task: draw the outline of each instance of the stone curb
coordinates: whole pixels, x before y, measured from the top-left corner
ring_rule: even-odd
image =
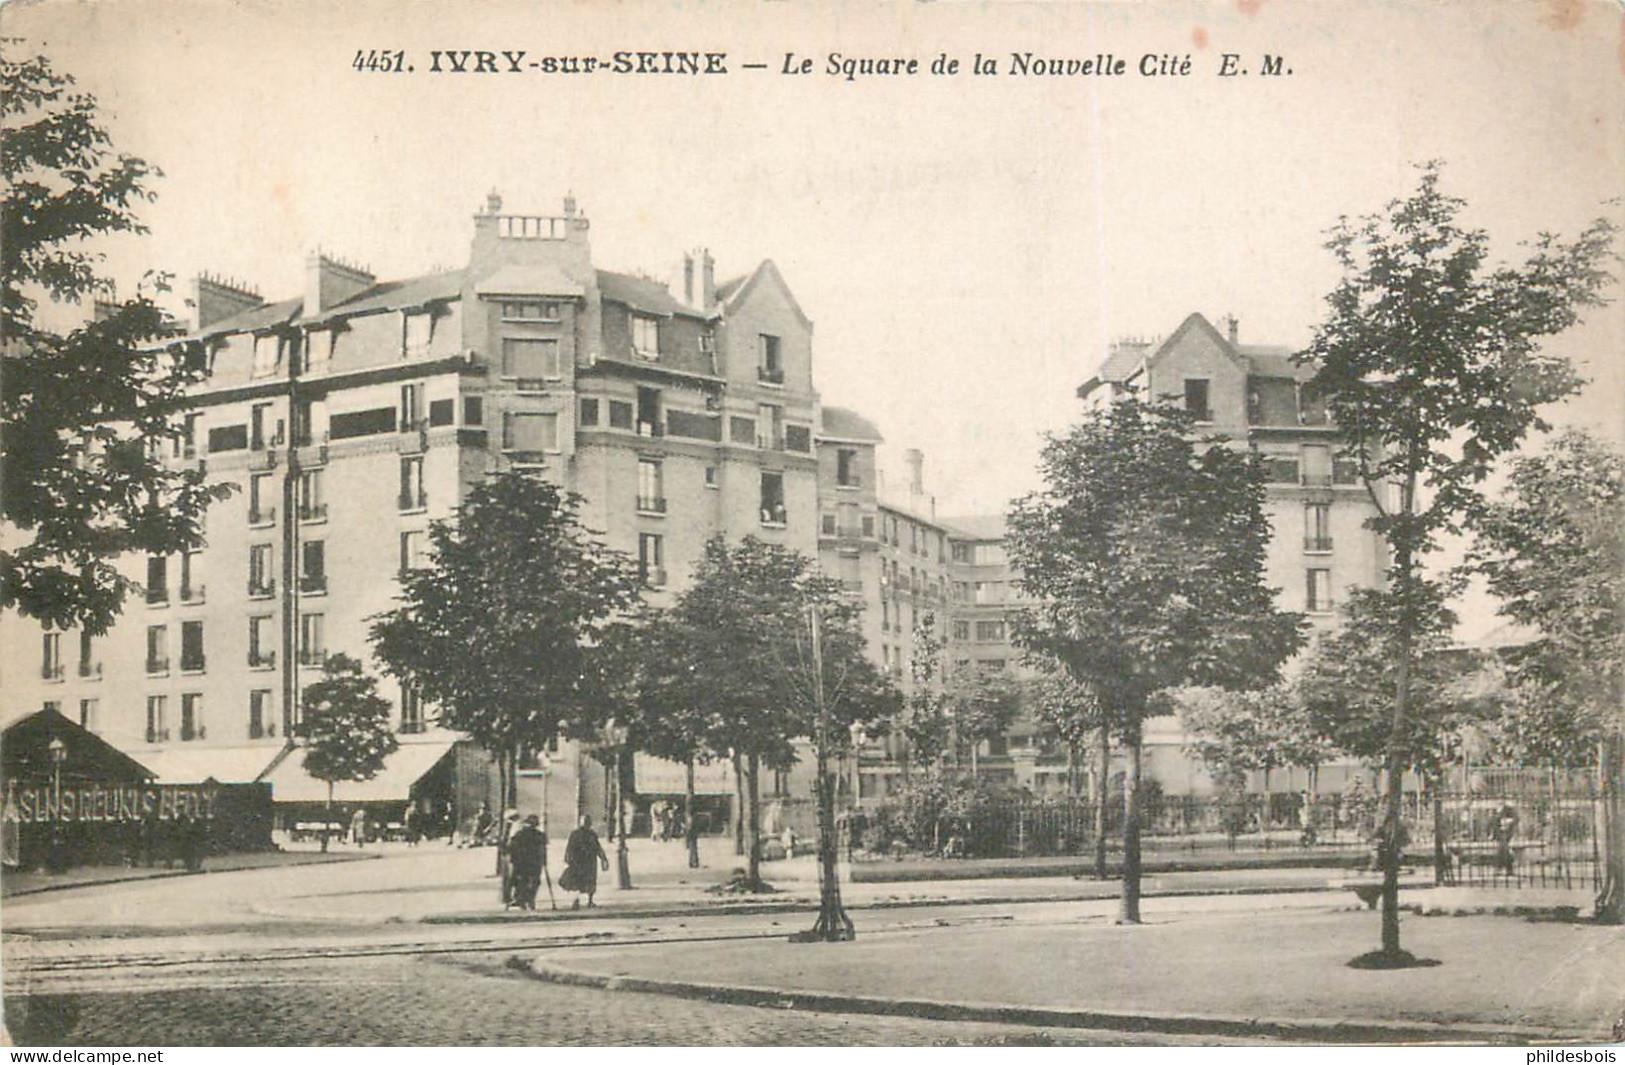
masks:
[[[1152,1011],[1121,1011],[1056,1007],[956,1003],[936,1000],[865,996],[741,985],[711,984],[592,973],[513,957],[507,966],[541,982],[606,990],[651,993],[725,1004],[818,1012],[912,1017],[925,1020],[978,1022],[1175,1035],[1206,1035],[1357,1044],[1384,1043],[1424,1043],[1522,1045],[1533,1043],[1606,1041],[1547,1030],[1478,1024],[1443,1024],[1363,1019],[1237,1017]]]
[[[67,883],[54,883],[8,891],[2,897],[8,899],[45,893],[183,877],[290,868],[321,864],[333,864],[381,858],[382,854],[360,854],[339,858],[313,854],[310,858],[275,864],[243,866],[231,868],[171,869],[139,875],[129,875]]]

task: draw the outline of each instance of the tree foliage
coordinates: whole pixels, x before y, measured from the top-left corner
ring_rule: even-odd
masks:
[[[230,489],[205,485],[201,468],[169,468],[160,450],[182,432],[174,416],[185,405],[184,388],[200,376],[196,345],[173,343],[176,325],[151,299],[166,283],[149,275],[148,291],[120,304],[97,271],[102,259],[93,242],[112,235],[145,233],[135,209],[154,197],[147,185],[160,171],[137,158],[113,152],[94,97],[79,92],[42,57],[0,60],[0,170],[6,182],[0,209],[0,406],[5,428],[0,464],[0,504],[5,522],[24,535],[0,554],[0,604],[60,628],[82,627],[96,635],[110,627],[133,585],[115,566],[120,554],[167,554],[201,545],[203,510]],[[44,326],[36,315],[40,297],[95,307],[94,320],[62,334]]]
[[[1281,684],[1245,692],[1210,688],[1184,688],[1173,696],[1182,726],[1193,739],[1192,750],[1217,778],[1230,774],[1270,771],[1291,766],[1312,767],[1325,763],[1334,753],[1331,744],[1319,734],[1297,687],[1291,684]]]
[[[307,686],[302,695],[298,735],[305,746],[302,765],[311,777],[331,784],[341,781],[364,781],[375,777],[398,746],[391,724],[391,703],[377,693],[377,679],[366,674],[360,661],[342,654],[332,654],[325,660],[321,677]]]
[[[902,703],[898,726],[908,745],[907,757],[910,765],[923,768],[936,766],[948,751],[951,744],[954,724],[951,718],[950,697],[942,664],[944,641],[937,631],[936,614],[928,611],[917,618],[913,635],[914,652],[910,664],[912,685]]]
[[[587,735],[601,723],[605,632],[639,602],[635,564],[593,538],[578,520],[579,498],[541,479],[521,474],[501,474],[473,487],[455,519],[430,524],[429,566],[402,574],[401,606],[374,618],[371,635],[375,652],[388,671],[438,706],[440,724],[466,732],[492,752],[511,754],[544,746],[560,730]]]

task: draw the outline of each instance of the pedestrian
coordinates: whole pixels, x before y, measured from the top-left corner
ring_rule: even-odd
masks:
[[[364,847],[366,837],[367,815],[365,809],[358,807],[354,812],[351,819],[351,832],[353,841],[358,848]]]
[[[1515,869],[1515,856],[1512,844],[1518,828],[1519,818],[1515,809],[1509,804],[1504,804],[1496,817],[1493,830],[1493,835],[1496,845],[1496,866],[1505,876],[1511,876]]]
[[[565,869],[559,880],[559,888],[586,895],[588,907],[595,907],[594,897],[597,887],[597,875],[600,870],[608,871],[609,863],[597,834],[593,831],[591,815],[582,814],[577,828],[568,837],[564,857]],[[580,908],[580,898],[572,901],[572,909]]]
[[[402,826],[406,841],[409,846],[414,846],[419,842],[420,834],[420,823],[419,812],[415,801],[409,801],[405,806],[402,817]]]
[[[510,809],[505,812],[496,834],[496,844],[498,848],[498,868],[502,886],[502,893],[505,908],[513,903],[513,889],[514,885],[508,848],[510,839],[519,826],[520,816],[518,810]]]
[[[650,832],[650,840],[657,842],[664,841],[667,837],[666,806],[665,801],[656,799],[651,805],[649,810]]]
[[[482,801],[475,817],[473,828],[473,845],[482,846],[490,843],[490,835],[494,822],[494,817],[487,803]]]
[[[505,906],[516,906],[534,912],[536,895],[546,863],[546,836],[539,828],[539,816],[532,814],[526,816],[522,824],[516,829],[508,840],[507,849],[511,886]]]

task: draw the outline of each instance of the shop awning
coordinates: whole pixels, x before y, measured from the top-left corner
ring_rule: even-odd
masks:
[[[455,741],[402,744],[387,760],[383,769],[370,780],[361,782],[340,781],[335,785],[333,801],[344,803],[406,801],[413,786],[434,768],[453,748]],[[261,778],[271,784],[274,803],[326,802],[328,783],[309,776],[303,768],[303,749],[292,749]]]
[[[643,795],[681,795],[685,793],[686,766],[638,752],[634,760],[636,792]],[[695,764],[695,794],[700,795],[732,795],[733,787],[731,763],[725,761],[715,761],[708,764]]]
[[[219,748],[182,747],[142,752],[142,760],[155,774],[156,782],[162,784],[200,783],[211,778],[224,785],[255,782],[281,752],[280,745]]]

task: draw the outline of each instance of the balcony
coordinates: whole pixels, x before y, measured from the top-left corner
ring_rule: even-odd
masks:
[[[1306,536],[1304,540],[1304,551],[1311,553],[1330,553],[1333,548],[1333,539],[1329,536]]]
[[[269,598],[275,596],[275,582],[268,579],[258,582],[250,581],[247,590],[249,598]]]
[[[203,654],[189,656],[183,656],[180,663],[181,671],[185,673],[197,673],[204,672],[206,668],[206,659]]]
[[[89,679],[100,679],[103,675],[103,666],[101,662],[82,661],[78,663],[77,673],[80,678]]]
[[[783,504],[763,505],[760,512],[760,524],[765,527],[778,528],[785,528],[787,524],[787,510]]]
[[[273,470],[277,464],[278,451],[257,443],[251,445],[248,463],[248,468],[252,471],[257,471],[261,472]],[[280,444],[280,440],[275,443]]]
[[[42,679],[47,681],[58,682],[63,680],[65,676],[65,667],[59,663],[54,664],[50,663],[42,665],[41,673]]]
[[[758,366],[758,381],[763,384],[782,387],[785,380],[785,375],[782,367],[776,367]]]
[[[170,669],[170,659],[167,657],[150,657],[145,661],[147,675],[163,675],[168,673]]]
[[[206,731],[205,727],[200,725],[195,728],[183,723],[181,727],[179,737],[182,742],[187,742],[195,739],[200,740],[206,738]]]
[[[301,648],[298,655],[299,664],[303,666],[319,667],[325,664],[326,657],[325,650],[318,648]]]
[[[205,601],[206,586],[202,584],[182,584],[180,591],[180,600],[184,603],[201,603]]]
[[[268,651],[251,650],[247,653],[247,664],[250,668],[261,669],[269,669],[276,667],[277,655],[276,650]]]
[[[636,507],[639,513],[664,515],[667,511],[667,501],[664,497],[639,495],[636,501]]]
[[[168,602],[168,590],[166,586],[150,586],[146,589],[145,598],[148,605],[166,605]]]
[[[418,734],[423,733],[426,729],[426,723],[420,718],[415,719],[403,719],[400,726],[399,731],[402,734]]]
[[[418,454],[427,450],[429,445],[428,422],[421,419],[407,424],[402,427],[399,436],[399,451],[404,454]]]
[[[663,588],[667,584],[668,578],[667,570],[660,567],[645,569],[641,575],[642,582],[652,588]]]
[[[665,434],[664,428],[659,422],[643,420],[639,420],[636,424],[636,431],[639,436],[654,438],[662,438]]]
[[[326,503],[314,503],[312,504],[301,504],[299,508],[299,517],[302,522],[322,522],[327,520],[328,510]]]
[[[398,497],[398,509],[404,511],[424,510],[427,506],[426,490],[420,489],[415,492],[409,491],[400,493]]]
[[[248,514],[248,521],[251,526],[266,526],[276,523],[276,508],[272,507],[250,507]]]
[[[1332,476],[1330,472],[1310,472],[1306,471],[1301,474],[1300,484],[1302,487],[1317,488],[1329,488],[1332,483]]]
[[[150,744],[164,742],[168,742],[170,734],[168,728],[161,728],[147,727],[145,734],[146,742]]]
[[[309,574],[299,576],[299,592],[303,595],[325,594],[328,589],[328,582],[325,574]]]

